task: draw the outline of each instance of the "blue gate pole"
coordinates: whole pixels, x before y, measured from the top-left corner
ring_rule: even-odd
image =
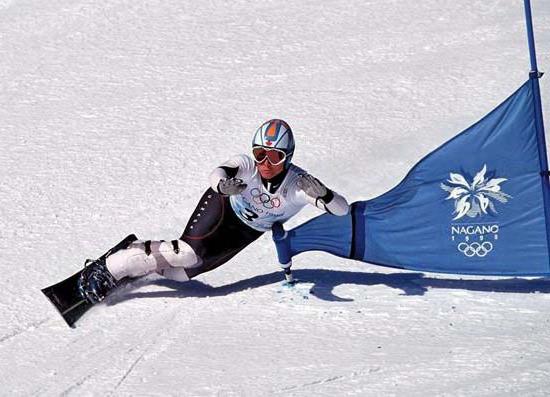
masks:
[[[532,83],[534,98],[536,129],[540,144],[539,149],[540,154],[539,158],[542,171],[548,171],[548,167],[544,129],[539,81],[537,80],[543,75],[538,71],[536,55],[534,34],[533,29],[531,8],[530,4],[530,0],[524,0],[529,48],[531,65],[531,69],[529,76]]]
[[[535,122],[539,153],[539,160],[541,172],[542,191],[543,195],[546,225],[547,235],[547,247],[550,255],[550,189],[547,154],[542,109],[539,79],[543,75],[538,71],[533,27],[530,0],[524,0],[524,4],[526,20],[531,69],[529,75],[533,92],[534,100]],[[550,270],[550,262],[549,264],[549,272]]]
[[[524,0],[524,3],[526,19],[528,39],[528,42],[530,54],[531,68],[531,72],[536,72],[538,78],[538,73],[536,55],[534,35],[533,29],[531,8],[530,4],[530,0]]]

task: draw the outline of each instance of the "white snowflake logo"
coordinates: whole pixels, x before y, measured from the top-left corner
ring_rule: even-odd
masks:
[[[484,214],[488,214],[488,210],[497,213],[496,209],[491,199],[493,199],[501,203],[507,203],[511,196],[501,191],[501,183],[508,180],[505,178],[486,178],[487,167],[485,164],[482,169],[475,176],[470,185],[465,177],[457,173],[450,173],[450,179],[446,180],[452,185],[440,184],[441,188],[449,193],[445,200],[454,199],[455,210],[453,214],[457,214],[452,220],[457,220],[465,216],[472,218]]]

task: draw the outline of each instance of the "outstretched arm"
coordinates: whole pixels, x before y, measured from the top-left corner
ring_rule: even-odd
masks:
[[[325,186],[321,181],[309,174],[303,174],[299,176],[297,184],[300,189],[305,193],[307,201],[311,204],[331,214],[339,216],[347,215],[349,211],[349,206],[345,198]]]

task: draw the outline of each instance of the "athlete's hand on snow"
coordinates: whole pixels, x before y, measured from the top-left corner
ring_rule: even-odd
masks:
[[[235,195],[241,193],[247,186],[241,179],[237,178],[229,178],[225,179],[221,179],[218,185],[219,192],[225,195]]]
[[[298,176],[297,186],[306,193],[305,194],[315,199],[323,197],[327,195],[328,191],[327,187],[321,182],[316,178],[311,175],[307,174],[302,174]]]

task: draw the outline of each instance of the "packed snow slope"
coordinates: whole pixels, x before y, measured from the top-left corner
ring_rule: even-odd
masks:
[[[234,154],[248,152],[252,134],[262,122],[275,116],[289,121],[298,139],[294,160],[351,201],[372,198],[394,186],[421,157],[486,114],[528,79],[529,64],[522,0],[355,0],[324,2],[308,0],[273,1],[91,0],[0,0],[0,345],[0,396],[46,395],[303,396],[547,395],[550,385],[550,280],[481,278],[418,273],[393,270],[312,252],[295,258],[295,274],[302,281],[294,290],[284,288],[269,233],[227,264],[184,285],[154,277],[131,284],[87,314],[74,330],[67,327],[39,290],[79,270],[85,258],[95,258],[132,231],[145,240],[178,238],[207,183],[211,169]],[[550,5],[544,0],[532,1],[540,70],[550,69]],[[550,108],[549,80],[541,79],[545,115]],[[309,208],[290,223],[294,226],[319,212]]]

